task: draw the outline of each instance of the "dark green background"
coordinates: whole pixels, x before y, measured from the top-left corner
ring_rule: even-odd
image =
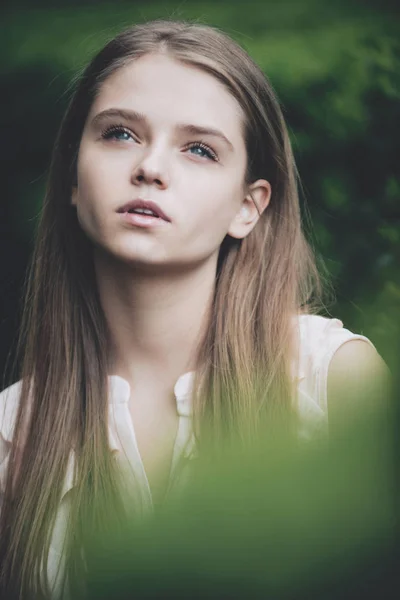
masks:
[[[1,132],[0,365],[2,370],[17,333],[21,281],[31,250],[36,217],[40,207],[53,141],[70,94],[72,79],[98,48],[123,27],[154,18],[189,18],[220,27],[241,43],[268,74],[282,102],[302,180],[301,202],[306,226],[309,212],[312,227],[307,227],[308,237],[330,272],[338,298],[327,306],[327,314],[341,318],[349,329],[364,333],[373,341],[396,375],[400,334],[400,178],[399,173],[400,77],[399,12],[394,1],[314,0],[179,2],[128,1],[111,3],[49,0],[38,2],[8,2],[9,9],[1,14],[0,128]],[[308,458],[296,450],[295,457],[283,462],[280,452],[264,453],[261,464],[234,463],[235,472],[227,468],[209,483],[195,490],[190,507],[165,520],[163,529],[151,533],[146,529],[140,544],[129,540],[121,552],[120,539],[93,580],[93,598],[119,597],[115,582],[135,591],[135,597],[160,598],[168,591],[175,597],[207,598],[238,597],[301,599],[395,598],[394,584],[398,581],[399,536],[392,542],[395,487],[395,461],[389,465],[375,429],[364,438],[358,427],[329,447],[332,454],[316,452]],[[220,486],[211,497],[216,479]]]
[[[121,28],[155,18],[189,18],[220,27],[243,45],[270,78],[282,103],[291,134],[303,186],[301,197],[306,229],[311,243],[322,257],[333,279],[337,299],[327,305],[327,314],[341,318],[347,327],[369,336],[391,367],[395,366],[399,337],[400,179],[399,175],[400,75],[399,13],[395,3],[311,0],[187,2],[56,2],[13,2],[1,18],[1,91],[1,249],[0,262],[1,284],[0,359],[2,368],[16,336],[21,282],[30,252],[35,222],[42,198],[53,141],[70,93],[72,79],[98,49]],[[311,215],[311,228],[307,226],[307,212]]]

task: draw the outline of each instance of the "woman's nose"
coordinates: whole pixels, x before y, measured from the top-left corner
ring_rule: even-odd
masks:
[[[148,155],[146,158],[137,164],[132,173],[132,182],[137,185],[141,183],[153,184],[153,183],[162,188],[166,188],[169,183],[169,179],[165,162],[164,163],[159,155],[158,157]]]

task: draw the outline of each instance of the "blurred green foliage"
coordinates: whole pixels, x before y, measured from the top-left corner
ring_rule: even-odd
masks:
[[[388,432],[386,417],[378,411],[370,420],[360,415],[349,425],[340,427],[331,439],[298,443],[283,436],[274,441],[258,440],[250,451],[229,451],[229,460],[204,461],[180,498],[151,519],[131,521],[123,535],[113,533],[105,540],[97,536],[92,540],[93,555],[90,561],[88,598],[105,599],[205,598],[210,599],[259,598],[308,600],[315,597],[320,600],[394,598],[399,590],[396,563],[399,557],[398,539],[395,535],[396,501],[393,484],[394,465],[393,438]]]
[[[2,103],[0,122],[5,142],[1,149],[1,169],[3,197],[2,218],[4,229],[1,269],[5,293],[6,313],[15,309],[19,279],[16,273],[22,272],[30,251],[33,228],[42,197],[53,140],[69,96],[71,80],[98,49],[119,30],[134,23],[156,18],[192,19],[220,27],[245,47],[270,78],[281,100],[290,130],[302,182],[302,203],[305,226],[312,244],[325,261],[337,294],[337,302],[327,306],[327,313],[342,319],[347,327],[370,337],[392,368],[400,337],[399,312],[400,286],[399,265],[400,251],[400,179],[398,165],[400,146],[395,124],[400,122],[400,50],[398,13],[390,3],[316,0],[251,0],[245,4],[236,0],[213,2],[62,2],[16,3],[2,18],[1,50],[7,61],[3,63],[0,80]],[[2,336],[7,346],[16,326],[12,323]]]

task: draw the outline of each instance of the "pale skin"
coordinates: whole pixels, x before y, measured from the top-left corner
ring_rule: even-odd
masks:
[[[139,447],[151,485],[156,474],[167,473],[178,421],[173,388],[179,376],[194,368],[195,352],[214,290],[218,251],[226,235],[241,239],[250,233],[259,219],[259,213],[267,209],[271,196],[270,182],[261,179],[244,186],[246,151],[243,135],[243,116],[239,104],[218,81],[209,74],[178,62],[166,55],[145,55],[113,74],[103,85],[88,115],[79,150],[77,186],[73,188],[71,203],[76,207],[80,225],[93,242],[96,275],[101,301],[111,335],[110,372],[126,379],[131,387],[130,411],[134,421]],[[172,220],[161,227],[148,229],[127,226],[116,211],[123,204],[137,198],[155,201]],[[347,344],[345,363],[350,351],[353,361],[368,364],[368,370],[382,370],[380,356],[352,342]],[[210,133],[200,135],[180,128],[179,124],[189,124],[219,131],[226,139]],[[109,109],[124,110],[125,114],[98,118],[99,114]],[[110,125],[119,127],[107,140],[101,135]],[[340,371],[342,352],[334,357],[334,369]],[[133,111],[145,116],[146,121],[134,119]],[[210,150],[194,144],[200,141]]]

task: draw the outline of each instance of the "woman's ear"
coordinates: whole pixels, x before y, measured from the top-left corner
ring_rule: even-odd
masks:
[[[242,239],[248,235],[254,227],[262,214],[269,204],[271,196],[271,186],[268,181],[260,179],[249,186],[248,191],[240,206],[239,210],[235,216],[227,233],[233,238]]]

